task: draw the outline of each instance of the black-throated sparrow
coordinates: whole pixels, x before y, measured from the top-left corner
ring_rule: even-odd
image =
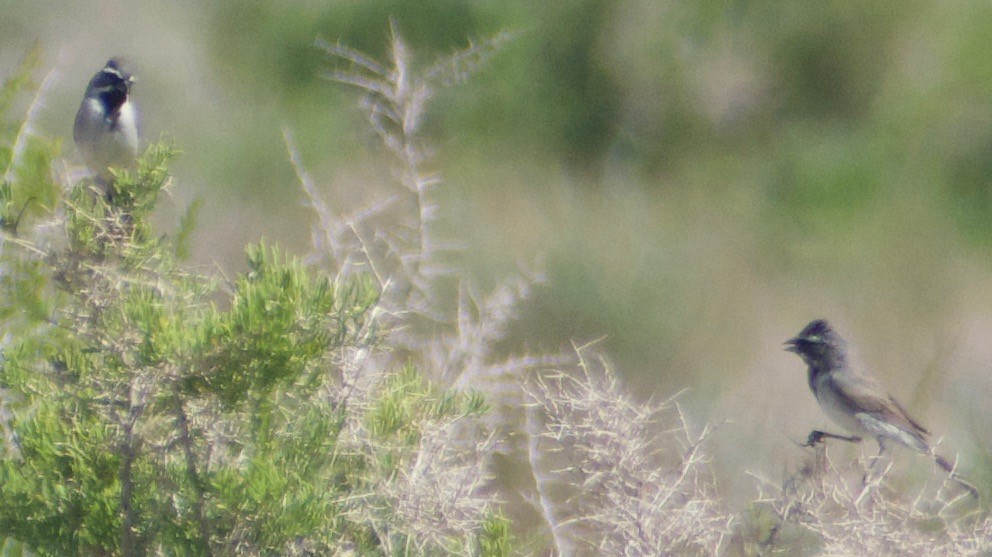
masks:
[[[124,70],[119,59],[113,58],[91,78],[75,119],[73,137],[87,167],[96,175],[98,183],[109,192],[112,179],[109,167],[127,168],[134,164],[138,151],[138,135],[136,111],[130,97],[134,77]]]
[[[908,415],[907,411],[871,377],[855,371],[848,360],[845,342],[825,320],[815,320],[807,325],[796,337],[786,341],[787,349],[801,356],[807,365],[809,386],[824,412],[836,423],[859,437],[847,437],[814,430],[810,435],[806,445],[813,445],[825,438],[834,438],[857,442],[861,440],[860,435],[870,435],[878,441],[880,457],[886,447],[886,442],[891,441],[933,457],[937,464],[977,498],[977,489],[955,473],[950,463],[935,453],[928,440],[929,431]]]

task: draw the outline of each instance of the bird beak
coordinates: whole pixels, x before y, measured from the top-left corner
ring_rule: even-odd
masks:
[[[798,337],[787,340],[784,344],[785,346],[785,350],[789,352],[798,353],[798,346],[800,339]]]

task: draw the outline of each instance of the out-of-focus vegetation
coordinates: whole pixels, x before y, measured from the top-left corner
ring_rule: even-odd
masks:
[[[827,423],[808,392],[801,363],[781,351],[781,342],[814,316],[839,320],[873,372],[962,458],[961,466],[988,492],[992,421],[985,399],[991,391],[992,253],[992,20],[981,2],[839,3],[724,2],[678,4],[639,0],[612,2],[370,2],[101,3],[100,7],[4,5],[4,70],[37,38],[59,73],[38,125],[65,138],[87,79],[112,54],[125,54],[137,64],[138,94],[150,140],[164,134],[182,146],[173,191],[179,208],[197,194],[204,199],[193,259],[240,269],[242,246],[264,235],[298,247],[308,243],[307,213],[279,132],[286,126],[334,213],[347,214],[388,190],[390,167],[366,148],[377,144],[354,108],[354,96],[320,79],[327,62],[313,40],[340,41],[376,56],[388,51],[391,17],[422,65],[464,46],[467,37],[486,37],[505,30],[519,34],[483,72],[445,92],[429,107],[425,129],[439,155],[430,165],[447,178],[437,227],[464,244],[473,275],[484,284],[539,258],[547,275],[506,342],[539,352],[598,337],[631,389],[644,396],[687,390],[685,407],[691,423],[733,421],[713,434],[718,483],[739,499],[753,497],[753,484],[740,471],[776,471],[796,460],[794,440]]]

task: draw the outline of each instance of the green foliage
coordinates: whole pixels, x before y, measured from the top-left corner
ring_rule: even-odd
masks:
[[[510,531],[510,522],[504,515],[496,513],[488,517],[482,526],[479,538],[478,554],[483,557],[504,557],[511,554],[511,546],[513,538]]]
[[[202,198],[196,198],[190,204],[180,219],[175,241],[175,252],[176,258],[180,261],[185,261],[189,258],[191,247],[190,245],[197,222],[199,211],[202,206]]]
[[[475,392],[464,393],[442,390],[422,376],[411,364],[386,375],[376,389],[377,396],[367,404],[360,417],[369,436],[365,442],[375,450],[363,453],[353,466],[363,472],[355,480],[356,492],[363,493],[376,512],[364,519],[375,531],[388,530],[387,543],[356,543],[360,554],[379,554],[388,547],[405,548],[400,554],[422,554],[410,548],[422,545],[418,540],[423,533],[405,523],[410,517],[402,517],[394,507],[395,502],[381,494],[383,485],[394,484],[413,462],[421,459],[444,458],[441,454],[422,454],[424,437],[447,426],[469,422],[487,409],[483,397]],[[453,535],[442,541],[433,551],[445,548],[444,553],[453,554],[504,555],[500,552],[510,546],[509,521],[500,514],[491,512],[482,516],[470,540]],[[426,502],[420,502],[423,515],[434,512]],[[416,491],[419,487],[407,485],[400,489]],[[362,531],[351,528],[352,534]],[[457,489],[466,489],[462,484]]]
[[[29,122],[23,119],[1,119],[0,124],[0,227],[5,233],[15,234],[23,218],[37,213],[37,209],[44,207],[51,208],[59,190],[58,185],[51,178],[51,163],[60,151],[60,142],[39,137],[28,133]],[[40,53],[36,47],[26,58],[19,69],[0,86],[0,116],[13,109],[18,101],[30,95],[39,95],[39,86],[32,77],[39,66]],[[38,102],[36,97],[31,103]]]
[[[479,415],[486,411],[484,398],[477,392],[459,393],[442,391],[419,374],[412,365],[407,365],[394,375],[383,385],[380,397],[371,408],[366,417],[368,429],[376,435],[384,437],[393,436],[409,444],[419,441],[419,432],[424,421],[457,415]]]
[[[20,321],[23,327],[28,327],[46,318],[49,312],[44,289],[46,283],[38,262],[26,260],[5,261],[4,271],[0,276],[0,319],[7,321]]]
[[[136,171],[113,169],[114,180],[107,195],[103,195],[104,187],[84,182],[69,193],[66,201],[66,227],[69,250],[75,259],[101,260],[111,255],[119,259],[122,269],[136,269],[150,265],[169,265],[169,253],[161,248],[164,239],[152,240],[150,218],[160,193],[168,184],[167,167],[176,155],[175,148],[166,143],[157,143],[150,146],[139,159]]]
[[[380,294],[369,277],[335,279],[264,243],[247,248],[248,271],[229,284],[189,273],[179,266],[194,224],[195,204],[174,236],[155,234],[149,220],[167,183],[175,149],[166,143],[151,144],[134,170],[115,170],[110,192],[85,181],[65,191],[49,175],[58,144],[24,136],[19,162],[1,161],[15,170],[0,192],[6,233],[0,240],[0,321],[5,339],[0,360],[0,539],[8,539],[3,551],[14,554],[24,549],[16,540],[38,555],[146,554],[213,555],[329,554],[352,546],[364,554],[387,554],[395,536],[419,537],[390,514],[367,515],[356,510],[356,501],[381,500],[374,492],[415,460],[425,427],[483,413],[486,405],[479,395],[446,393],[429,383],[411,366],[384,375],[360,398],[352,402],[341,382],[341,364],[351,352],[375,350],[378,331],[373,314]],[[453,547],[506,547],[499,517],[480,520],[469,540],[455,540]],[[28,69],[0,91],[0,108],[29,88]],[[11,213],[26,199],[44,200],[32,218],[15,227]],[[17,142],[9,133],[0,137],[3,146]],[[16,135],[23,126],[3,126]]]
[[[94,449],[111,447],[114,443],[113,432],[75,399],[35,404],[33,416],[15,424],[20,442],[20,458],[6,458],[0,461],[0,495],[4,503],[0,509],[0,533],[30,543],[34,549],[44,554],[75,554],[88,548],[108,547],[104,541],[114,539],[121,523],[117,513],[119,455],[112,451]]]
[[[268,397],[273,389],[290,385],[299,380],[329,351],[360,339],[356,337],[362,329],[363,317],[377,299],[370,283],[353,284],[345,288],[335,288],[328,277],[314,279],[297,259],[284,259],[277,249],[262,245],[248,248],[249,272],[237,279],[231,309],[223,312],[215,311],[206,318],[200,337],[206,356],[202,364],[212,372],[204,378],[205,386],[230,404],[235,404],[247,397],[258,400]]]
[[[30,556],[31,554],[23,544],[14,540],[8,539],[1,543],[0,544],[0,557],[21,557]]]
[[[34,73],[39,68],[41,51],[36,45],[27,55],[18,69],[10,76],[4,80],[4,84],[0,89],[0,114],[5,114],[11,110],[17,100],[23,97],[25,92],[29,92],[35,88],[34,81]],[[20,120],[5,118],[0,126],[5,137],[16,135],[13,130],[19,127]]]
[[[246,533],[252,545],[261,549],[263,553],[278,552],[289,539],[304,538],[324,546],[332,546],[338,534],[336,523],[340,511],[336,501],[342,496],[329,481],[336,474],[335,462],[327,457],[333,452],[342,423],[341,416],[316,405],[301,408],[295,405],[279,405],[279,416],[268,424],[277,433],[266,442],[258,445],[245,464],[225,466],[212,475],[210,490],[217,497],[210,512],[213,520],[234,530],[242,524],[252,524],[252,530]]]

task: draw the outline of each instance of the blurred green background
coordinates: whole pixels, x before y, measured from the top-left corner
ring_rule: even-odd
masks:
[[[386,155],[377,151],[351,90],[320,78],[329,65],[314,39],[338,41],[380,57],[387,55],[390,17],[424,63],[503,30],[520,33],[483,71],[437,98],[426,126],[443,177],[442,218],[447,235],[468,245],[467,263],[475,280],[487,286],[540,258],[549,279],[529,303],[507,346],[542,353],[605,336],[600,345],[637,395],[666,397],[681,390],[694,425],[723,421],[714,449],[720,478],[732,494],[754,495],[743,469],[772,477],[801,456],[793,442],[827,423],[807,389],[803,364],[781,345],[814,317],[835,320],[884,384],[945,441],[945,452],[961,452],[964,470],[992,470],[992,194],[992,13],[985,2],[569,1],[479,0],[128,2],[0,2],[0,73],[7,74],[37,40],[58,76],[38,124],[43,133],[71,138],[71,121],[89,77],[113,54],[127,57],[139,79],[137,93],[146,138],[173,138],[184,152],[174,170],[172,211],[177,214],[196,196],[204,199],[194,261],[239,270],[245,243],[264,237],[306,252],[312,220],[280,139],[283,126],[292,129],[306,164],[333,210],[342,215],[394,189]],[[71,163],[79,158],[68,139],[63,150]]]

